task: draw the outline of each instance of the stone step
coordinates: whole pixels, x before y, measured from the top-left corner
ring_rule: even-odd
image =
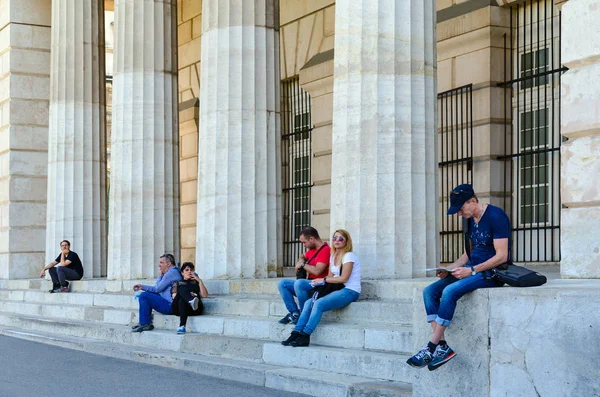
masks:
[[[436,279],[423,279],[391,280],[363,280],[360,300],[381,300],[412,299],[414,289],[424,287]],[[210,295],[230,295],[234,294],[279,296],[277,285],[281,278],[273,279],[216,280],[204,280]],[[91,292],[102,293],[106,292],[127,293],[131,294],[133,285],[138,284],[154,285],[155,280],[125,280],[121,281],[101,279],[86,279],[71,282],[72,292]],[[47,292],[51,287],[51,282],[43,279],[10,280],[0,280],[0,290],[39,290]]]
[[[338,373],[354,376],[358,375],[368,378],[410,383],[413,375],[413,369],[405,363],[409,355],[386,353],[330,347],[318,347],[312,346],[295,348],[267,342],[264,347],[263,361],[267,364],[283,366],[290,362],[301,368],[323,371],[330,371],[333,367]]]
[[[81,293],[77,292],[52,294],[47,292],[28,290],[6,290],[0,292],[0,301],[24,301],[32,303],[49,304],[63,304],[87,306],[99,306],[117,309],[138,309],[138,304],[132,293]],[[406,324],[412,322],[412,299],[399,300],[390,301],[357,301],[342,309],[326,312],[323,317],[326,321],[339,322],[377,322],[395,324]],[[203,299],[206,314],[227,315],[253,317],[276,317],[281,318],[287,314],[287,310],[279,297],[272,296],[257,295],[250,297],[241,297],[237,295],[229,296],[216,296]],[[85,319],[78,314],[73,313],[76,318]],[[43,315],[41,311],[37,313],[27,313]],[[116,312],[114,316],[123,316]]]
[[[405,324],[390,324],[371,322],[348,323],[323,321],[316,330],[314,336],[315,343],[328,346],[401,352],[408,352],[412,350],[412,326]],[[212,334],[246,338],[263,339],[278,342],[287,338],[294,325],[280,325],[275,317],[252,317],[209,315],[188,317],[188,331],[205,334]],[[60,304],[45,304],[32,302],[8,301],[0,301],[0,311],[11,313],[60,319],[93,321],[118,325],[129,325],[138,323],[137,309],[119,310],[107,307]],[[157,329],[174,330],[179,326],[179,318],[171,315],[164,315],[154,312],[154,324]],[[78,294],[46,294],[51,295],[74,296]]]
[[[325,397],[408,397],[412,395],[410,384],[398,382],[380,381],[361,377],[344,375],[333,373],[295,368],[284,368],[271,365],[211,357],[186,353],[176,353],[158,349],[136,347],[113,344],[89,338],[75,338],[44,333],[26,331],[14,328],[0,327],[0,334],[46,343],[97,354],[183,370],[223,379],[232,379],[251,384],[285,391]]]

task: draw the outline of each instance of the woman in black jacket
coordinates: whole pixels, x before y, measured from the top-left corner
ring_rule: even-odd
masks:
[[[183,262],[181,269],[183,280],[172,283],[171,293],[173,298],[172,307],[172,313],[180,317],[180,325],[176,332],[179,334],[186,334],[186,329],[187,317],[203,314],[203,305],[200,298],[207,298],[208,294],[207,290],[202,281],[194,272],[195,268],[191,262]]]

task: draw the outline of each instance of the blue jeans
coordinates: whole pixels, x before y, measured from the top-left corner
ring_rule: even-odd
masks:
[[[486,279],[482,273],[478,273],[474,276],[470,276],[461,280],[450,275],[437,281],[426,287],[423,291],[424,302],[427,315],[427,322],[435,321],[440,325],[448,327],[451,323],[456,307],[457,301],[465,294],[480,288],[490,288],[499,286],[495,281]]]
[[[318,300],[308,299],[305,303],[301,314],[294,331],[301,332],[308,334],[312,334],[320,321],[324,312],[342,308],[357,300],[360,294],[357,292],[344,287],[342,290],[335,291]]]
[[[289,312],[298,312],[300,311],[299,307],[302,308],[305,302],[309,297],[309,293],[312,288],[311,281],[306,279],[290,280],[292,279],[283,279],[278,284],[278,289],[286,307]],[[297,296],[299,305],[298,306],[293,298]]]
[[[171,302],[170,302],[163,298],[158,294],[150,292],[142,292],[139,296],[139,323],[143,325],[151,324],[151,314],[153,309],[163,314],[172,314]]]

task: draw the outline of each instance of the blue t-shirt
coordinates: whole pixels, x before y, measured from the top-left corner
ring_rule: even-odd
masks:
[[[469,238],[473,246],[469,261],[466,266],[471,267],[482,263],[495,256],[496,252],[493,243],[493,239],[499,239],[508,238],[508,258],[510,261],[511,244],[510,239],[511,235],[510,222],[506,213],[501,209],[489,204],[478,224],[474,222],[473,218],[468,219],[470,230]]]

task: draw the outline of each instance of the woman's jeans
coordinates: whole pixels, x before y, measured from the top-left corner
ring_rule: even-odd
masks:
[[[312,288],[311,280],[303,279],[294,280],[290,279],[283,279],[278,284],[278,289],[281,296],[288,311],[291,313],[300,311],[299,307],[303,309],[304,304],[309,297],[309,293]],[[293,296],[298,298],[299,306],[297,306]]]
[[[435,321],[440,325],[448,327],[451,323],[456,307],[457,301],[465,294],[480,288],[489,288],[501,286],[494,281],[486,278],[482,273],[478,273],[474,276],[470,276],[461,280],[450,275],[435,282],[424,289],[423,292],[424,301],[428,322]]]
[[[360,294],[357,292],[344,287],[343,289],[333,292],[315,301],[311,298],[306,301],[294,331],[310,334],[314,331],[321,319],[323,312],[342,308],[357,300]]]

